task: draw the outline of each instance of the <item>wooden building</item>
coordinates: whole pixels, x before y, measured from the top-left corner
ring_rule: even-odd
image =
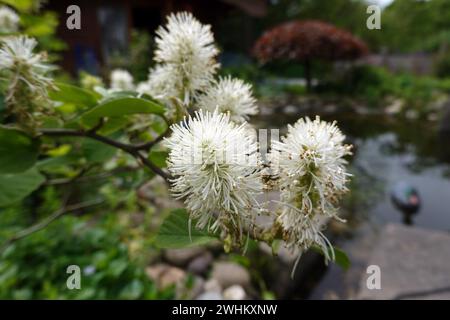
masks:
[[[101,66],[108,64],[108,60],[114,52],[125,51],[128,46],[132,29],[144,30],[153,35],[156,28],[163,23],[167,14],[179,11],[190,11],[201,21],[212,25],[213,31],[223,20],[236,15],[246,15],[249,19],[242,19],[243,25],[239,36],[243,43],[252,44],[251,29],[251,20],[266,16],[268,4],[266,0],[127,0],[81,0],[74,2],[81,8],[81,30],[69,30],[66,26],[66,21],[70,14],[67,13],[67,7],[75,3],[71,0],[49,0],[45,9],[51,10],[58,13],[60,21],[57,33],[59,37],[68,44],[68,50],[64,51],[61,64],[64,69],[74,74],[80,70],[86,70],[94,74],[99,72]]]

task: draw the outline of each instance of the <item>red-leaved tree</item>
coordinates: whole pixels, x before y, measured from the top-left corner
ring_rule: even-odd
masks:
[[[362,56],[368,53],[368,48],[363,42],[348,32],[321,21],[307,20],[305,21],[292,21],[281,24],[265,32],[256,42],[253,49],[253,53],[258,60],[263,63],[279,59],[284,59],[298,61],[304,64],[305,75],[308,91],[311,86],[311,61],[316,59],[329,61],[344,60],[353,60]]]

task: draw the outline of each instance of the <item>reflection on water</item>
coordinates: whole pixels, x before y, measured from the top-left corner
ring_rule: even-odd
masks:
[[[387,132],[378,136],[363,140],[358,140],[358,149],[354,159],[354,165],[359,165],[363,167],[376,178],[383,181],[384,189],[380,199],[369,210],[369,215],[381,222],[391,221],[396,222],[402,222],[403,217],[390,200],[389,192],[396,183],[403,181],[415,187],[419,192],[422,203],[420,211],[412,218],[413,224],[431,228],[450,230],[450,178],[445,176],[449,169],[449,165],[437,162],[427,161],[428,166],[423,165],[424,159],[418,159],[411,147],[399,152],[385,152],[389,147],[398,143],[396,134],[392,132]],[[421,163],[420,170],[417,169],[417,163]]]
[[[401,181],[416,188],[420,196],[421,204],[419,212],[412,217],[412,223],[424,227],[445,230],[450,230],[450,136],[439,134],[434,125],[422,122],[405,122],[382,116],[354,115],[332,115],[329,120],[337,120],[339,126],[347,136],[350,142],[355,146],[354,155],[351,161],[351,171],[355,174],[355,179],[352,183],[352,194],[350,204],[358,211],[364,211],[365,215],[378,222],[404,222],[404,218],[401,212],[391,203],[390,192],[394,185]],[[283,128],[286,123],[294,123],[299,116],[270,116],[270,118],[261,118],[256,126],[267,128]]]

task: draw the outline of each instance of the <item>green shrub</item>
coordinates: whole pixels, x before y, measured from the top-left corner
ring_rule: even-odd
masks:
[[[231,65],[220,69],[220,74],[223,76],[230,76],[238,78],[250,83],[254,83],[258,81],[263,78],[264,72],[256,64],[252,63],[243,63],[245,64]]]
[[[385,106],[385,98],[390,97],[403,100],[408,107],[421,108],[425,108],[433,99],[438,92],[448,92],[450,87],[450,81],[446,79],[442,80],[431,77],[418,76],[410,74],[394,74],[382,68],[368,65],[361,65],[354,67],[343,73],[337,73],[327,80],[323,82],[318,86],[317,91],[324,93],[331,93],[343,95],[349,95],[363,101],[370,106]]]
[[[282,85],[281,90],[284,92],[288,94],[295,95],[302,95],[306,94],[306,88],[304,85],[296,84],[288,84],[283,86]]]
[[[435,75],[440,78],[450,77],[450,53],[445,53],[447,54],[442,54],[438,56],[434,62],[434,67],[433,65]]]
[[[110,227],[106,228],[99,226],[89,226],[79,218],[68,216],[55,222],[45,229],[40,231],[12,244],[3,252],[0,262],[0,299],[146,299],[173,298],[173,287],[163,292],[158,292],[154,283],[147,278],[143,267],[130,259],[127,246],[121,239],[120,233]],[[68,265],[78,265],[81,269],[81,289],[69,290],[65,284],[70,274],[66,273]]]

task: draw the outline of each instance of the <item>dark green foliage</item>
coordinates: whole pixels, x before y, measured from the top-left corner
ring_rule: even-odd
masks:
[[[144,272],[144,267],[131,260],[126,244],[122,241],[120,231],[110,226],[106,229],[103,225],[89,226],[80,218],[67,216],[47,228],[13,244],[5,250],[1,257],[0,264],[0,299],[156,299],[173,298],[173,292],[170,288],[164,292],[159,292]],[[66,273],[68,265],[78,265],[81,269],[81,290],[69,290],[66,285],[67,278],[71,275]]]
[[[407,106],[413,108],[424,109],[432,101],[436,94],[445,92],[447,87],[446,81],[441,81],[432,77],[417,76],[410,74],[393,74],[382,68],[365,65],[353,67],[344,72],[335,72],[333,76],[322,82],[317,89],[317,93],[333,93],[341,95],[347,95],[364,101],[370,106],[385,106],[386,102],[385,98],[402,99]]]

